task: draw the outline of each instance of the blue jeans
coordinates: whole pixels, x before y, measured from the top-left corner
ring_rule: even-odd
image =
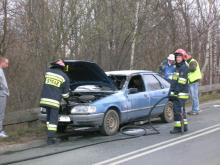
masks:
[[[192,112],[198,112],[199,110],[199,84],[198,82],[194,82],[196,83],[189,84],[189,89],[192,102]]]

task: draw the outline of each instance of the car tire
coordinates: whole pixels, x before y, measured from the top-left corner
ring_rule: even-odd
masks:
[[[119,115],[118,115],[117,111],[116,111],[112,109],[108,110],[104,117],[104,119],[101,127],[100,130],[102,134],[108,136],[116,134],[118,131],[120,123]]]
[[[174,121],[174,117],[173,104],[171,101],[168,101],[165,107],[162,115],[160,116],[162,121],[166,123],[170,123]]]
[[[65,133],[66,129],[67,129],[67,125],[65,124],[63,124],[59,123],[57,129],[57,133]]]

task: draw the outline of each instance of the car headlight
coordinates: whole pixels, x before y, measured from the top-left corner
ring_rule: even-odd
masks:
[[[95,106],[79,105],[81,106],[76,106],[71,109],[71,114],[75,114],[88,113],[95,113],[96,111],[96,107]]]

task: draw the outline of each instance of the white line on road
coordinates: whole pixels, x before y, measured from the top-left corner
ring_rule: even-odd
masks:
[[[134,151],[118,156],[101,162],[99,162],[93,165],[102,165],[111,163],[110,164],[113,165],[113,164],[115,165],[116,162],[112,164],[111,164],[114,161],[120,160],[118,162],[122,162],[120,161],[130,159],[133,157],[136,157],[137,155],[144,154],[144,155],[149,152],[151,153],[164,148],[169,147],[176,144],[190,140],[194,138],[208,134],[218,130],[220,130],[220,128],[216,128],[216,127],[220,127],[220,124],[217,124],[212,126],[193,132],[188,134],[175,138],[162,142],[156,144]],[[210,130],[211,129],[213,130]],[[170,144],[167,144],[168,143]],[[165,146],[162,146],[163,145]],[[132,156],[133,155],[135,156]]]
[[[188,141],[192,139],[206,135],[220,130],[220,126],[219,128],[215,128],[209,131],[205,132],[189,137],[185,139],[180,140],[166,145],[159,147],[153,149],[139,154],[137,154],[128,158],[125,158],[121,160],[117,161],[113,163],[108,164],[110,165],[116,165],[120,164],[124,162],[126,162],[130,160],[135,159],[142,156],[147,155],[154,152],[170,147],[175,145],[181,143]]]

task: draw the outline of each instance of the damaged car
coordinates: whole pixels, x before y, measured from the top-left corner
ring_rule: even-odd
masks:
[[[131,122],[136,121],[146,120],[150,110],[154,105],[157,102],[162,98],[168,95],[170,84],[158,74],[152,71],[140,70],[135,70],[113,71],[105,72],[96,64],[92,62],[71,60],[65,60],[66,68],[66,72],[70,79],[71,92],[68,102],[63,101],[60,108],[59,115],[58,132],[64,132],[67,126],[70,125],[76,127],[95,127],[99,129],[103,135],[113,135],[117,133],[121,125]],[[167,100],[169,99],[164,99],[161,103],[156,106],[152,113],[153,117],[160,117],[165,122],[172,122],[174,117],[172,103]],[[46,111],[42,108],[39,118],[44,122],[46,119]]]

